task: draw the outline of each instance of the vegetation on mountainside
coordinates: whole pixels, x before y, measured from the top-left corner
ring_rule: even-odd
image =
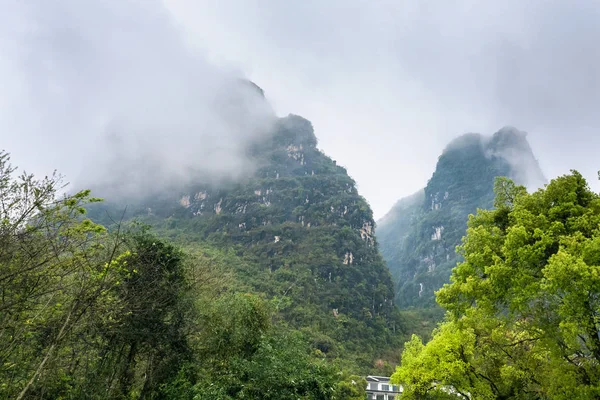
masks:
[[[275,324],[274,304],[258,295],[230,291],[231,281],[222,262],[234,258],[208,247],[189,254],[154,236],[144,227],[120,227],[112,232],[86,218],[86,205],[96,201],[85,191],[63,198],[56,194],[61,188],[59,176],[37,180],[28,175],[15,178],[7,154],[1,153],[0,161],[0,397],[22,399],[160,399],[249,398],[359,399],[364,397],[365,384],[361,379],[344,372],[343,367],[328,362],[302,332],[289,330],[283,324]]]
[[[435,171],[424,190],[406,199],[401,200],[378,225],[377,234],[383,255],[396,283],[396,303],[402,308],[413,307],[435,307],[434,292],[447,282],[452,269],[461,259],[455,251],[465,233],[468,216],[481,208],[486,209],[492,207],[494,195],[493,191],[494,179],[499,176],[514,176],[521,178],[526,175],[514,168],[504,155],[531,160],[533,171],[529,174],[538,178],[541,174],[524,136],[516,131],[506,128],[493,135],[488,141],[478,134],[463,135],[450,143],[439,158]]]
[[[469,227],[459,253],[465,258],[453,271],[450,283],[437,292],[437,302],[447,310],[446,320],[435,330],[432,341],[424,345],[416,335],[406,344],[402,357],[402,364],[392,378],[394,382],[403,384],[405,398],[550,399],[591,399],[600,397],[600,196],[589,189],[586,182],[578,172],[555,179],[545,188],[530,194],[522,187],[505,178],[496,180],[494,210],[480,211],[469,219]]]
[[[232,276],[236,289],[262,294],[274,304],[278,320],[293,329],[301,330],[327,358],[351,360],[364,372],[372,369],[376,358],[384,358],[385,371],[400,358],[396,348],[406,339],[406,326],[394,306],[392,279],[378,250],[373,230],[373,216],[368,204],[358,193],[354,182],[344,169],[316,148],[317,141],[310,122],[298,116],[289,116],[278,121],[270,139],[258,142],[248,151],[257,167],[252,177],[236,183],[216,186],[195,183],[168,198],[142,198],[128,208],[127,215],[152,226],[156,233],[193,251],[209,247],[228,257],[228,271]],[[117,219],[125,205],[117,203],[91,211],[95,221],[105,218],[107,209]]]

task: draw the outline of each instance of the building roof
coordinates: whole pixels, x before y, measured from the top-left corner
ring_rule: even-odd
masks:
[[[366,380],[369,382],[377,382],[386,383],[390,381],[390,377],[378,376],[372,376],[370,375],[366,377]]]

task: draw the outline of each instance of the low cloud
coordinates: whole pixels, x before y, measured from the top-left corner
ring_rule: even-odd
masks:
[[[0,20],[0,81],[3,92],[0,96],[0,128],[5,149],[14,153],[14,160],[35,172],[47,173],[57,167],[77,187],[94,185],[108,187],[114,192],[129,194],[191,179],[216,180],[236,178],[251,170],[251,161],[244,155],[247,145],[268,133],[274,114],[261,92],[246,81],[239,71],[214,66],[202,53],[188,47],[161,2],[153,0],[85,0],[32,0],[5,4]]]
[[[505,126],[493,136],[484,138],[484,142],[486,147],[486,156],[503,158],[511,166],[511,174],[510,178],[519,184],[526,186],[529,191],[534,191],[542,187],[548,182],[542,171],[531,147],[527,140],[527,133],[510,126]]]

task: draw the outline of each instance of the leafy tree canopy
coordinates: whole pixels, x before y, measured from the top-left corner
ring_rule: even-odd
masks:
[[[495,186],[495,210],[480,211],[469,219],[467,234],[458,250],[465,259],[453,271],[450,283],[437,292],[437,302],[448,311],[445,321],[435,332],[432,340],[424,346],[416,336],[407,344],[402,357],[402,364],[393,376],[393,380],[404,385],[408,398],[433,398],[437,396],[454,396],[483,399],[584,399],[600,397],[600,196],[589,189],[585,180],[577,171],[555,179],[543,189],[530,194],[522,187],[505,178],[498,179]]]

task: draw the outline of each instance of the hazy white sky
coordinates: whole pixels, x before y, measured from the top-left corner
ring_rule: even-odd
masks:
[[[72,172],[74,164],[65,163],[66,153],[59,150],[50,158],[47,150],[88,142],[88,131],[105,129],[104,124],[122,104],[130,108],[142,103],[147,110],[167,110],[158,126],[188,132],[195,124],[172,127],[169,115],[191,122],[193,108],[178,112],[177,105],[204,101],[189,95],[225,75],[245,74],[263,88],[278,115],[299,114],[313,121],[321,149],[347,168],[379,218],[398,200],[424,186],[434,169],[436,159],[450,139],[465,132],[493,133],[506,124],[529,132],[529,140],[548,178],[578,168],[598,190],[596,175],[600,162],[597,156],[600,149],[600,2],[593,0],[470,1],[394,0],[163,0],[32,0],[26,1],[0,0],[3,6],[0,21],[0,145],[13,153],[16,162],[31,169],[51,166]],[[126,123],[142,130],[150,129],[158,117],[142,113]],[[169,96],[146,106],[145,100],[165,91]],[[56,80],[54,90],[47,89],[49,73]],[[171,102],[182,92],[184,100]],[[124,70],[116,79],[112,72]]]

